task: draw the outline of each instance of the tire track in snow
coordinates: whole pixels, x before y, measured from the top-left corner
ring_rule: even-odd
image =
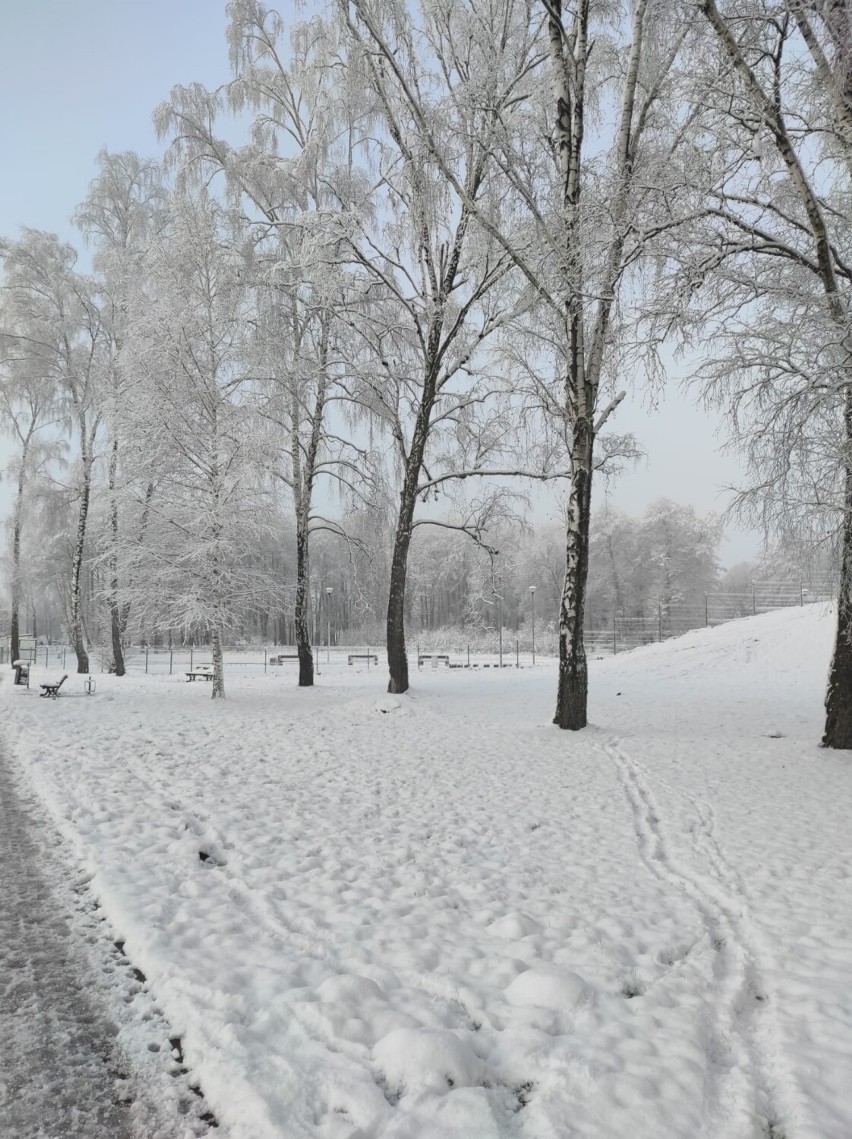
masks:
[[[753,924],[742,880],[724,855],[715,837],[712,807],[689,795],[699,821],[690,829],[705,853],[712,874],[708,877],[681,862],[671,851],[662,815],[651,792],[646,770],[612,741],[604,749],[614,765],[632,811],[640,858],[657,879],[685,894],[695,906],[715,956],[714,977],[717,992],[712,999],[715,1010],[706,1047],[714,1075],[705,1091],[708,1119],[703,1130],[708,1139],[720,1139],[723,1134],[742,1135],[726,1110],[727,1103],[736,1103],[744,1092],[753,1102],[754,1135],[772,1139],[794,1139],[789,1129],[793,1117],[802,1118],[802,1104],[783,1059],[783,1044],[771,1003],[763,962],[767,955]]]

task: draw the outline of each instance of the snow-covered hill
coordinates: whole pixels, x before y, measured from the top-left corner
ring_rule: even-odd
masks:
[[[850,1139],[848,1076],[852,1062],[852,754],[821,751],[822,699],[833,629],[832,615],[814,606],[740,621],[592,664],[592,727],[575,735],[552,727],[555,669],[482,673],[424,671],[407,697],[383,697],[381,673],[328,672],[314,691],[297,691],[290,674],[229,683],[229,700],[213,705],[198,686],[172,680],[101,679],[96,696],[44,701],[5,686],[6,741],[60,823],[126,951],[169,1019],[225,1133],[239,1139],[498,1139],[617,1139]]]

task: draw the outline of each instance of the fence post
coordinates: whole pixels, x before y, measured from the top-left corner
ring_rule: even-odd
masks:
[[[193,646],[191,643],[190,648],[190,671],[193,671]]]
[[[419,671],[421,667],[421,658],[420,647],[419,642],[416,643],[417,655],[417,665]]]
[[[803,607],[804,602],[803,597],[804,599],[804,588],[802,583],[800,581],[800,607]]]
[[[616,622],[616,616],[617,615],[613,614],[613,654],[616,655],[617,653],[617,645]]]
[[[149,650],[146,644],[145,655],[145,673],[148,674],[148,660]]]
[[[266,676],[267,672],[267,650],[265,647],[264,652],[264,673]]]
[[[658,640],[660,644],[662,640],[662,608],[661,601],[658,605]]]
[[[65,668],[66,654],[66,650],[64,647],[62,650],[62,667],[63,671]]]
[[[170,646],[169,675],[171,676],[173,672],[173,649],[171,645]]]
[[[49,646],[45,645],[45,668],[47,668],[48,664]]]
[[[705,627],[709,627],[708,593],[705,591],[704,595],[705,599]]]
[[[519,668],[519,639],[516,638],[516,668]]]
[[[370,664],[370,657],[371,649],[369,645],[367,647],[367,669],[369,672]]]
[[[470,647],[468,643],[467,648],[467,666],[469,669],[470,665]]]

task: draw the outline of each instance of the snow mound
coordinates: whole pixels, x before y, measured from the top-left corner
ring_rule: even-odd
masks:
[[[348,1002],[354,1005],[368,1005],[385,999],[382,989],[373,981],[363,976],[351,974],[341,974],[330,977],[318,986],[317,993],[322,1001],[331,1002],[335,1001]]]
[[[444,1092],[453,1087],[476,1087],[483,1079],[482,1064],[467,1045],[451,1031],[401,1028],[392,1031],[378,1041],[373,1050],[374,1059],[383,1071],[388,1087],[396,1093],[425,1090]]]
[[[510,1004],[517,1006],[529,1005],[562,1010],[574,1008],[588,1000],[591,994],[585,980],[576,973],[554,967],[541,966],[526,970],[518,975],[507,987],[505,991],[506,997]]]
[[[374,707],[376,711],[387,714],[399,711],[401,707],[400,702],[390,695],[384,695],[375,701]]]
[[[505,915],[491,923],[488,928],[495,936],[512,941],[518,941],[526,937],[540,932],[542,928],[541,924],[528,915],[520,911],[516,911]]]

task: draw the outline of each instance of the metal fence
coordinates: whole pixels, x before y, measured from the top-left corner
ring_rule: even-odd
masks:
[[[804,583],[765,583],[754,581],[746,591],[706,593],[701,601],[657,606],[655,612],[597,618],[593,611],[587,612],[584,632],[588,653],[593,656],[617,653],[675,637],[693,630],[787,607],[832,601],[835,588],[828,580]],[[536,633],[526,625],[517,631],[476,629],[469,631],[452,628],[421,632],[408,638],[409,668],[497,668],[530,667],[538,660],[558,655],[557,634],[552,624],[540,625]],[[179,676],[212,663],[211,646],[174,647],[128,646],[125,656],[126,669],[130,675]],[[229,674],[249,677],[294,672],[299,668],[293,646],[226,647],[224,658]],[[316,674],[328,670],[386,668],[385,646],[357,640],[345,644],[345,634],[336,634],[334,644],[313,646]],[[77,669],[74,650],[65,644],[40,645],[21,651],[21,657],[37,667],[70,671]],[[91,649],[92,672],[103,671],[109,656]],[[0,664],[11,663],[8,643],[0,645]]]

